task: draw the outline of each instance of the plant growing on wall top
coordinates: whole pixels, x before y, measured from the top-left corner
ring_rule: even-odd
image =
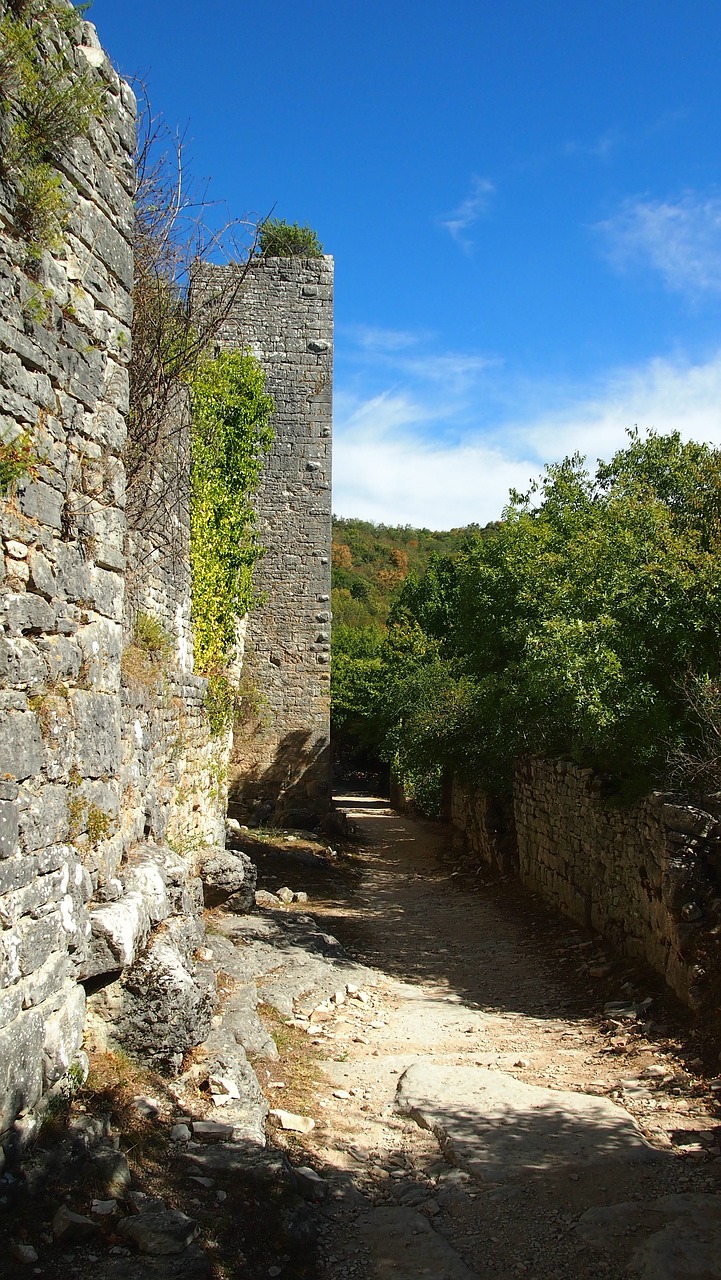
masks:
[[[59,248],[68,208],[61,178],[55,166],[74,139],[87,133],[93,120],[104,113],[104,91],[90,69],[78,72],[71,49],[57,36],[75,37],[81,12],[60,0],[10,0],[0,8],[0,178],[10,195],[16,226],[26,243],[29,264],[38,263],[44,250]]]
[[[258,245],[258,252],[261,257],[286,257],[323,258],[323,247],[319,240],[316,232],[307,224],[302,226],[297,223],[289,223],[281,219],[268,218],[259,226]]]

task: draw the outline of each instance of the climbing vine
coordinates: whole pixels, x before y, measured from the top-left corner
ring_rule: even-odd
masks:
[[[238,693],[227,671],[235,655],[238,621],[252,605],[252,570],[261,550],[256,534],[251,496],[260,479],[263,456],[273,439],[269,421],[275,405],[264,389],[264,375],[256,360],[246,352],[227,352],[200,364],[191,384],[192,422],[191,455],[191,544],[192,608],[196,669],[210,678],[207,706],[213,732],[220,732],[233,718]]]

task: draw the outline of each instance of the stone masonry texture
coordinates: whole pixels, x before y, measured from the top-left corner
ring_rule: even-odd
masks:
[[[121,796],[119,775],[122,758],[120,690],[125,554],[123,445],[128,398],[128,363],[131,311],[134,96],[112,69],[89,22],[79,24],[80,44],[70,52],[79,71],[91,69],[104,89],[107,111],[58,161],[71,212],[62,248],[44,255],[37,273],[26,270],[25,246],[14,229],[11,199],[0,191],[0,434],[6,442],[19,432],[30,432],[40,464],[0,504],[3,568],[0,590],[0,1135],[67,1071],[82,1041],[86,992],[77,980],[91,952],[93,898],[102,887],[106,866],[121,861],[110,835],[116,827]]]
[[[721,823],[717,812],[659,792],[630,805],[619,806],[604,798],[601,781],[592,771],[562,760],[528,758],[517,765],[511,821],[517,846],[516,873],[525,887],[540,896],[572,920],[606,937],[618,952],[650,965],[682,1000],[696,1009],[706,1005],[718,966],[718,941],[721,903],[717,888],[721,866]],[[498,824],[489,820],[494,810],[483,793],[453,784],[452,821],[482,863],[496,870],[502,865],[501,850],[509,844]],[[718,1022],[718,1008],[709,1015]]]
[[[271,258],[253,262],[218,338],[219,347],[252,350],[266,374],[266,387],[277,405],[272,421],[275,437],[257,499],[259,535],[266,552],[256,569],[255,580],[262,603],[249,615],[245,646],[246,717],[235,733],[230,778],[231,811],[240,817],[302,826],[326,812],[330,797],[330,618],[331,472],[333,319],[333,261],[325,259]],[[236,288],[237,270],[231,267],[208,268],[202,286],[218,293]]]
[[[34,1108],[71,1067],[83,1040],[86,1017],[86,981],[102,988],[120,1027],[173,1012],[173,979],[180,973],[189,1008],[206,1008],[208,987],[193,957],[202,932],[201,865],[223,845],[229,739],[211,738],[205,704],[206,681],[194,674],[190,613],[188,486],[188,404],[180,393],[167,431],[177,455],[161,464],[175,468],[179,501],[149,528],[128,517],[124,460],[132,315],[135,99],[110,66],[91,23],[79,22],[77,47],[67,45],[79,71],[91,68],[104,90],[107,110],[58,162],[71,212],[62,245],[44,254],[38,270],[28,271],[25,246],[14,225],[11,194],[0,191],[0,440],[28,432],[40,463],[0,501],[0,1142],[20,1142],[33,1135]],[[168,637],[162,660],[150,664],[136,641],[139,614],[149,615]],[[151,457],[149,483],[158,483],[160,462]],[[147,994],[147,1009],[138,1011],[138,986]]]

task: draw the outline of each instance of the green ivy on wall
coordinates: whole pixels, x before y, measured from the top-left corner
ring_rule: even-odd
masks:
[[[191,383],[192,423],[191,450],[191,540],[192,614],[196,669],[210,678],[207,706],[213,732],[221,732],[233,719],[237,694],[227,672],[235,653],[238,620],[252,607],[252,568],[262,550],[255,535],[255,518],[251,498],[260,480],[264,453],[273,441],[269,420],[275,406],[271,397],[265,393],[263,371],[249,352],[224,352],[214,359],[201,363]]]

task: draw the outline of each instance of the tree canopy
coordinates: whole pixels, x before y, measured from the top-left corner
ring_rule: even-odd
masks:
[[[374,658],[372,689],[359,687],[356,712],[375,733],[378,750],[412,775],[445,769],[498,793],[509,791],[515,760],[528,753],[564,756],[600,770],[628,795],[665,781],[679,761],[698,762],[709,746],[709,709],[716,705],[721,671],[721,453],[709,446],[683,442],[679,435],[631,434],[628,446],[591,473],[578,455],[550,467],[527,495],[514,493],[499,525],[470,539],[455,556],[433,557],[422,576],[408,576],[391,611],[387,634]]]

